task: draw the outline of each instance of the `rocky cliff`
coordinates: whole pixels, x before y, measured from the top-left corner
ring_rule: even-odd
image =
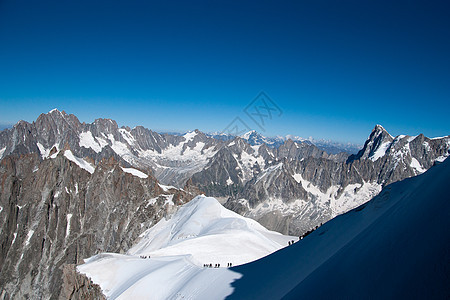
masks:
[[[114,157],[101,159],[92,174],[64,156],[62,150],[53,158],[43,159],[36,153],[10,155],[2,159],[0,165],[0,236],[1,240],[0,257],[1,274],[0,279],[1,293],[5,299],[55,299],[63,295],[64,268],[68,264],[79,264],[82,259],[100,252],[123,252],[129,249],[141,232],[175,209],[177,205],[189,201],[192,197],[186,192],[161,186],[151,174],[139,177],[127,172]]]

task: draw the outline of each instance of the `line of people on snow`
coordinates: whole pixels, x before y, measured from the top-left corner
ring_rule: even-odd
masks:
[[[140,258],[142,259],[146,259],[151,257],[149,256],[145,256],[141,255]]]
[[[298,238],[301,240],[316,230],[324,224],[320,223],[320,225],[318,225],[311,229],[307,231],[302,235]]]
[[[213,268],[220,268],[220,263],[214,264],[214,267],[213,264],[209,263],[211,264],[203,264],[203,267],[211,268],[215,267]],[[228,263],[227,266],[228,267],[232,267],[232,263]]]

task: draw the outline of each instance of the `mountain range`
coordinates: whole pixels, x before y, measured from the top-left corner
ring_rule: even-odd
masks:
[[[142,233],[160,221],[176,212],[178,208],[200,194],[216,197],[226,208],[257,221],[269,229],[285,234],[301,236],[331,219],[365,203],[391,183],[421,174],[437,163],[444,161],[449,154],[450,137],[428,138],[422,135],[393,137],[380,125],[375,126],[361,150],[355,154],[327,152],[308,141],[281,139],[276,143],[253,132],[243,136],[222,138],[195,130],[182,135],[158,133],[140,126],[133,128],[119,127],[113,119],[98,119],[91,123],[81,123],[76,116],[55,109],[46,114],[42,114],[32,123],[21,121],[0,133],[0,233],[2,244],[0,250],[0,285],[2,298],[76,298],[87,284],[86,279],[79,278],[74,266],[81,263],[82,259],[104,252],[124,253],[131,248]]]
[[[288,299],[373,298],[377,299],[398,298],[446,299],[450,294],[447,277],[450,267],[446,264],[450,234],[448,214],[450,210],[447,183],[450,179],[450,165],[448,160],[419,176],[389,185],[377,196],[368,202],[328,222],[302,240],[268,231],[254,221],[243,217],[225,209],[213,198],[199,196],[183,206],[169,219],[164,219],[141,235],[140,240],[125,254],[101,253],[87,259],[85,264],[78,266],[78,270],[99,286],[108,299],[181,299],[185,298],[206,299]]]

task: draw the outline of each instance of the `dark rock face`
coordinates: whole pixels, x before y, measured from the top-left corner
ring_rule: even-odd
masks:
[[[395,139],[380,125],[376,125],[374,129],[365,143],[363,149],[356,154],[353,159],[367,159],[374,156],[376,152],[383,144],[387,143],[391,143]]]
[[[63,282],[62,289],[60,294],[59,299],[64,300],[75,300],[79,299],[96,300],[106,300],[106,298],[103,294],[100,287],[92,282],[92,281],[82,274],[78,273],[76,270],[76,265],[72,264],[65,264],[63,267]]]
[[[131,246],[141,232],[155,223],[176,207],[166,202],[169,193],[175,205],[189,201],[191,197],[185,192],[178,190],[165,193],[158,184],[157,180],[151,175],[144,179],[125,173],[114,158],[101,160],[92,175],[67,159],[60,153],[56,158],[41,160],[37,154],[11,155],[4,158],[0,165],[0,205],[2,209],[0,216],[0,236],[2,243],[0,250],[0,264],[1,268],[0,285],[6,298],[56,299],[61,295],[65,265],[79,263],[85,258],[100,252],[124,252]],[[80,295],[81,291],[74,291],[75,295]]]

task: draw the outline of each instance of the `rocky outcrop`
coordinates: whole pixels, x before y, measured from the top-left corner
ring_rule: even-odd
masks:
[[[63,267],[63,281],[62,288],[61,292],[59,296],[59,300],[76,300],[80,299],[93,300],[106,300],[106,298],[102,292],[100,287],[92,282],[91,280],[84,275],[77,272],[76,265],[72,264],[65,264]]]
[[[394,139],[381,125],[376,125],[369,137],[366,141],[362,149],[355,155],[350,158],[351,160],[362,159],[367,159],[369,158],[374,159],[377,155],[381,156],[385,154],[383,152],[390,143],[392,143]]]

